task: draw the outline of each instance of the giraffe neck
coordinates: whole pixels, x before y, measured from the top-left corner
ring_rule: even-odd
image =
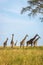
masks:
[[[12,42],[14,37],[15,36],[12,36]]]
[[[13,38],[12,36],[12,40],[13,42]]]
[[[7,39],[6,42],[8,41]]]
[[[31,39],[33,40],[38,36],[36,35]]]
[[[38,38],[34,41],[38,41],[40,39]]]
[[[24,40],[26,40],[27,36],[25,36]]]

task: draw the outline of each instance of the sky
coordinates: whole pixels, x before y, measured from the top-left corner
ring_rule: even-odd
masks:
[[[41,38],[40,38],[38,42],[38,47],[39,45],[42,46],[43,44],[43,32],[42,27],[43,29],[43,23],[41,23],[38,17],[39,16],[33,17],[32,18],[27,15],[27,13],[25,13],[21,15],[21,9],[26,6],[28,5],[27,2],[27,0],[0,0],[0,46],[3,46],[3,42],[6,40],[7,36],[9,40],[8,41],[8,45],[10,45],[11,39],[12,34],[14,34],[14,41],[15,43],[17,39],[18,43],[16,44],[19,45],[21,40],[25,37],[26,34],[30,35],[29,36],[26,40],[26,41],[34,37],[35,34],[39,34]]]

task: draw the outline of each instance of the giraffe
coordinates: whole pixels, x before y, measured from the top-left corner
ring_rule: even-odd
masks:
[[[33,41],[37,36],[39,36],[37,33],[35,36],[28,41],[27,41],[26,45],[27,43],[27,47],[30,43],[32,47]]]
[[[13,38],[14,38],[14,34],[12,34],[11,46],[13,48],[14,43]]]
[[[4,47],[6,47],[8,39],[8,37],[3,44]]]
[[[20,43],[20,48],[21,48],[22,44],[24,49],[24,44],[27,37],[28,37],[27,33],[26,35],[22,40]]]
[[[17,39],[14,45],[16,46],[17,42]]]
[[[38,38],[33,41],[34,46],[37,45],[37,41],[40,39],[40,35]]]

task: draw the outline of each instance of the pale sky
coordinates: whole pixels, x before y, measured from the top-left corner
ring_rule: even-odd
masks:
[[[38,44],[39,45],[43,45],[43,32],[42,27],[43,29],[43,23],[41,23],[37,16],[32,18],[30,17],[28,17],[27,13],[21,14],[23,15],[20,14],[21,12],[22,7],[24,7],[28,5],[27,2],[27,0],[0,0],[0,45],[3,45],[3,43],[6,39],[8,37],[9,38],[8,43],[9,46],[10,44],[11,38],[11,34],[14,34],[14,41],[16,42],[17,39],[18,43],[17,45],[21,44],[19,42],[24,38],[27,33],[29,36],[27,39],[28,40],[33,37],[34,37],[34,35],[38,33],[40,35],[41,39],[39,39]]]

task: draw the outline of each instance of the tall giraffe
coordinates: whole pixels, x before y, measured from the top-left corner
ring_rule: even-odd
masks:
[[[37,36],[39,36],[37,33],[35,36],[28,41],[27,41],[26,45],[27,43],[27,47],[30,43],[32,47],[33,41]]]
[[[8,37],[3,44],[4,47],[8,46],[7,45]]]
[[[20,43],[20,48],[21,48],[22,44],[24,49],[24,44],[26,39],[28,36],[27,34],[24,38],[24,40],[23,38],[21,42]]]
[[[14,34],[12,34],[11,46],[13,48],[14,43],[13,38],[14,38]]]
[[[37,45],[37,41],[41,38],[39,37],[33,41],[34,46]]]

